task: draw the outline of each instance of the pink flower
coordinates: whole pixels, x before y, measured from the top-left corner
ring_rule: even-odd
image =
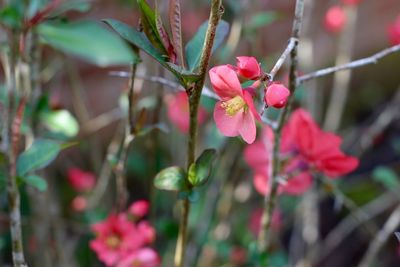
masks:
[[[137,218],[141,218],[147,215],[149,211],[149,202],[145,200],[140,200],[131,204],[129,208],[129,213],[133,215]]]
[[[90,190],[94,187],[96,182],[96,178],[94,174],[90,172],[85,172],[78,168],[70,168],[67,173],[67,178],[72,187],[77,191],[81,192]]]
[[[347,17],[346,19],[346,14],[342,7],[338,6],[334,6],[330,8],[329,8],[325,16],[324,21],[324,25],[327,31],[334,33],[338,33],[342,30],[346,23]]]
[[[132,253],[126,257],[117,264],[116,267],[154,267],[159,266],[160,262],[160,259],[158,255],[153,249],[149,248],[143,248]]]
[[[214,109],[214,118],[217,127],[222,134],[226,136],[232,137],[240,135],[249,144],[254,142],[256,135],[256,120],[260,120],[260,117],[255,108],[252,96],[248,90],[242,88],[239,80],[234,70],[227,65],[213,67],[209,72],[211,82],[214,90],[221,99],[221,101],[218,101]]]
[[[126,214],[119,214],[117,215],[111,215],[104,221],[92,225],[92,231],[96,234],[96,238],[90,242],[90,248],[95,251],[99,259],[108,266],[112,266],[116,264],[124,258],[134,253],[154,240],[154,238],[150,239],[147,233],[143,234],[143,230],[138,227],[127,218]]]
[[[388,26],[388,31],[389,39],[391,44],[394,45],[400,44],[400,16],[399,14],[394,22],[394,23]]]
[[[167,100],[167,113],[168,117],[173,124],[183,133],[187,133],[189,130],[189,106],[188,97],[185,91],[180,91],[175,96],[171,97]],[[198,123],[201,124],[206,120],[207,114],[206,110],[200,106],[198,112]]]
[[[241,56],[237,58],[237,71],[238,75],[247,79],[252,80],[256,80],[260,78],[261,74],[261,69],[259,64],[256,59],[256,58],[253,57]]]
[[[285,106],[290,95],[290,91],[284,85],[276,83],[273,83],[267,87],[264,100],[267,105],[276,108],[281,108]]]
[[[343,4],[348,5],[357,5],[362,1],[360,0],[342,0]]]
[[[77,212],[81,212],[85,210],[87,207],[87,201],[85,197],[81,196],[76,196],[72,201],[71,205],[74,211],[75,210]]]

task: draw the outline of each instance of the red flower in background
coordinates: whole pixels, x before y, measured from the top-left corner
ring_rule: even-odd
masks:
[[[189,130],[189,106],[188,97],[185,91],[181,91],[174,96],[169,98],[167,101],[167,113],[168,117],[173,124],[183,133],[187,133]],[[198,112],[198,123],[200,124],[204,122],[207,116],[207,112],[204,108],[200,106]]]
[[[86,172],[78,168],[69,168],[67,172],[67,178],[72,187],[77,191],[81,192],[88,191],[92,190],[95,185],[96,181],[96,178],[94,174],[90,172]]]
[[[389,40],[391,44],[395,45],[400,44],[400,15],[398,15],[396,19],[393,23],[388,26],[388,30]]]
[[[360,0],[342,0],[342,3],[346,5],[357,5],[362,1]]]
[[[308,190],[312,183],[312,178],[311,171],[316,170],[330,177],[335,177],[347,174],[357,168],[359,163],[358,159],[344,154],[340,149],[342,139],[338,136],[321,130],[308,112],[302,109],[294,111],[282,132],[280,156],[286,159],[283,163],[283,170],[280,176],[287,178],[279,185],[279,192],[295,195],[301,194]],[[269,127],[265,127],[263,136],[260,140],[248,146],[244,152],[245,160],[255,173],[253,182],[257,191],[262,194],[269,194],[269,180],[272,174],[272,152],[273,132]]]
[[[129,210],[129,213],[133,215],[137,218],[141,218],[147,215],[148,214],[150,205],[148,201],[144,200],[140,200],[131,204],[128,210]]]
[[[329,8],[325,15],[324,22],[325,29],[329,32],[336,33],[340,32],[342,30],[346,23],[347,19],[346,14],[342,7],[338,6],[334,6],[330,8]]]

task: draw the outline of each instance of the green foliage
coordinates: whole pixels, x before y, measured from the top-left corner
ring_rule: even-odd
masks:
[[[65,1],[52,11],[49,16],[52,17],[58,16],[66,12],[71,11],[87,12],[91,8],[91,4],[89,0],[68,0],[70,1]]]
[[[17,160],[17,175],[22,177],[31,172],[45,167],[51,163],[57,156],[63,147],[58,143],[54,141],[50,140],[42,139],[36,139],[33,143],[27,150],[20,154]]]
[[[68,137],[72,137],[76,136],[79,131],[79,125],[77,121],[73,115],[67,110],[58,110],[54,111],[49,111],[42,114],[41,118],[45,126],[51,131],[57,134],[62,134]]]
[[[190,165],[188,176],[189,181],[194,187],[200,186],[206,183],[208,180],[210,176],[212,168],[212,162],[214,161],[216,154],[216,150],[214,149],[208,149],[204,151],[203,152],[196,161],[196,162]]]
[[[30,175],[26,176],[20,177],[21,181],[25,182],[27,184],[32,186],[42,192],[46,191],[48,187],[47,181],[41,177],[36,175]]]
[[[205,39],[208,23],[206,20],[200,27],[194,36],[187,44],[185,48],[185,51],[188,69],[191,71],[193,71],[199,66],[202,49]],[[212,51],[213,52],[222,44],[229,31],[229,24],[222,19],[218,25]]]
[[[156,188],[163,190],[174,191],[181,191],[185,189],[185,183],[186,173],[184,169],[180,167],[174,166],[173,167],[169,167],[159,172],[156,176],[154,180],[154,184]]]
[[[400,188],[400,180],[397,174],[391,169],[390,168],[381,166],[374,169],[373,174],[372,174],[375,181],[379,182],[385,186],[388,190],[396,190],[396,188]]]
[[[44,41],[56,49],[78,56],[90,62],[100,66],[123,65],[127,65],[138,61],[138,58],[128,46],[117,36],[101,26],[97,23],[92,21],[80,21],[78,22],[67,23],[57,22],[48,22],[40,24],[37,28],[37,31]]]
[[[13,29],[17,29],[22,27],[23,15],[23,8],[20,3],[16,3],[20,1],[14,1],[16,2],[9,5],[7,5],[0,9],[0,23],[8,27]]]
[[[258,28],[266,26],[276,21],[280,17],[278,13],[273,11],[264,11],[266,12],[261,12],[256,14],[252,16],[251,17],[250,21],[247,23],[246,28],[249,30],[254,30]]]

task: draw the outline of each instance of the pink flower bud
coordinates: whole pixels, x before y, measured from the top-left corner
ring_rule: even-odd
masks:
[[[337,33],[341,31],[345,25],[347,20],[345,11],[339,6],[334,6],[330,8],[329,8],[325,16],[324,23],[326,30],[333,33]]]
[[[149,202],[145,200],[141,200],[134,202],[129,208],[129,212],[133,215],[138,218],[141,218],[148,214],[149,208]]]
[[[237,58],[237,73],[241,76],[248,79],[253,80],[254,80],[258,79],[261,75],[261,69],[259,64],[256,59],[256,58],[253,57],[241,56]]]
[[[77,191],[81,192],[88,191],[92,190],[96,183],[96,178],[94,174],[90,172],[86,172],[78,168],[69,168],[67,174],[67,178],[72,187]]]
[[[84,211],[87,207],[87,200],[82,196],[76,196],[73,200],[71,204],[72,207],[74,211],[79,212],[80,212]]]
[[[284,85],[275,83],[267,87],[264,102],[269,106],[271,106],[275,108],[281,108],[285,106],[290,95],[290,92]]]
[[[390,24],[388,27],[388,31],[389,39],[391,44],[394,45],[400,44],[400,15],[398,15],[394,23]]]
[[[348,5],[354,5],[354,6],[359,4],[361,1],[362,0],[342,0],[343,4]]]

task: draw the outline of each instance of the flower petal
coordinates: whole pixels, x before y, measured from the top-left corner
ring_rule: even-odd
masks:
[[[238,95],[243,96],[241,85],[239,80],[235,71],[227,65],[217,66],[212,68],[209,72],[211,83],[214,89],[218,96],[220,96],[222,100],[228,100]]]
[[[243,140],[249,144],[253,143],[255,141],[256,135],[256,125],[253,113],[248,111],[244,112],[240,112],[236,113],[242,115],[242,119],[239,125],[238,130],[239,134],[242,136]]]
[[[261,121],[261,118],[254,105],[253,97],[252,96],[247,90],[243,90],[243,98],[245,101],[249,109],[254,116],[258,121]]]
[[[237,112],[234,116],[230,116],[226,114],[226,112],[221,106],[222,101],[220,101],[216,103],[214,110],[214,118],[216,125],[219,130],[224,136],[233,137],[239,135],[238,129],[240,124],[242,120],[242,112]]]

